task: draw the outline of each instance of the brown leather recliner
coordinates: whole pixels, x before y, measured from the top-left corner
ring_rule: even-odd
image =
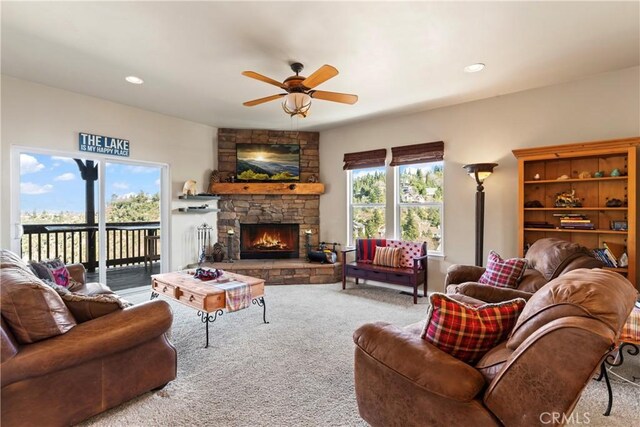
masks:
[[[1,381],[1,415],[0,422],[3,427],[31,425],[61,426],[74,424],[122,403],[148,391],[159,388],[176,378],[177,352],[167,339],[166,334],[172,323],[172,313],[168,304],[158,300],[114,311],[108,314],[82,322],[78,319],[74,327],[73,318],[64,313],[71,322],[68,332],[27,344],[20,344],[16,338],[16,332],[5,318],[12,310],[17,312],[32,303],[31,297],[20,300],[20,286],[35,288],[45,286],[12,252],[0,250],[0,280],[2,288],[2,313],[0,335],[1,357],[0,371]],[[64,303],[52,290],[45,298],[53,298],[64,310]],[[13,293],[4,292],[12,286]]]
[[[449,267],[445,279],[446,294],[457,294],[466,296],[468,301],[490,302],[494,303],[521,297],[527,300],[539,289],[550,281],[570,271],[580,268],[603,268],[603,263],[595,258],[588,249],[578,244],[555,238],[545,238],[537,241],[530,247],[525,256],[528,261],[528,265],[516,289],[500,288],[476,283],[485,271],[484,267],[457,264]]]
[[[361,417],[373,426],[509,426],[556,425],[569,417],[583,390],[612,347],[635,302],[637,290],[619,274],[600,269],[577,269],[551,281],[534,294],[525,307],[509,339],[492,349],[473,367],[451,356],[420,337],[423,323],[401,328],[385,323],[366,324],[355,331],[355,387],[358,406]]]

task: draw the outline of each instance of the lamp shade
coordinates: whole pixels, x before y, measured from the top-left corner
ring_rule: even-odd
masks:
[[[311,98],[307,93],[293,92],[295,93],[290,93],[285,96],[282,105],[284,111],[288,114],[292,116],[298,115],[302,117],[306,117],[310,108],[311,104]]]
[[[495,163],[480,163],[476,164],[467,164],[462,167],[468,172],[469,176],[476,180],[478,184],[482,184],[486,178],[487,178],[492,174],[493,170],[499,164]]]

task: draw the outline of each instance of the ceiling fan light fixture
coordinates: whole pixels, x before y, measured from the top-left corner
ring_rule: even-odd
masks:
[[[292,117],[297,115],[302,117],[306,117],[309,111],[311,104],[311,98],[308,94],[299,92],[293,92],[295,93],[290,93],[285,96],[282,105],[283,110]]]

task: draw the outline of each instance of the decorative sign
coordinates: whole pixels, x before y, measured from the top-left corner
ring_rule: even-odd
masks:
[[[79,133],[79,150],[81,151],[118,156],[125,157],[129,157],[129,141],[112,137],[91,134],[83,133]]]

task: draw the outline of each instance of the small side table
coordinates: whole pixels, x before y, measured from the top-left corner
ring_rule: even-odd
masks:
[[[604,377],[608,393],[608,403],[607,408],[603,415],[608,417],[611,412],[613,400],[613,396],[610,382],[606,365],[613,366],[621,366],[624,362],[624,352],[631,356],[637,356],[640,352],[640,308],[635,306],[624,325],[619,340],[619,345],[607,355],[601,364],[599,377],[597,379],[599,382]],[[631,380],[635,381],[640,379],[634,376]]]

